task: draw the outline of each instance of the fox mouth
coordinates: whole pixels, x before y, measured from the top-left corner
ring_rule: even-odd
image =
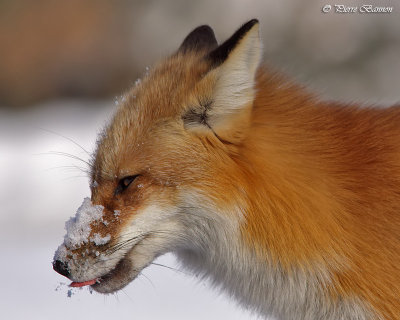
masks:
[[[96,291],[103,293],[110,293],[116,291],[120,289],[127,284],[125,280],[128,275],[132,273],[132,264],[128,258],[124,257],[117,263],[116,267],[106,274],[100,277],[90,280],[81,282],[77,282],[73,281],[70,285],[70,287],[79,287],[90,286]],[[109,290],[112,286],[114,290]]]
[[[129,257],[125,256],[118,262],[114,269],[113,269],[104,275],[90,280],[79,282],[75,281],[71,282],[70,287],[79,287],[90,286],[96,291],[103,293],[110,293],[118,290],[127,285],[130,281],[134,279],[139,272],[135,272],[132,268],[132,263]]]
[[[111,293],[121,289],[124,287],[137,277],[141,270],[139,271],[134,269],[132,260],[129,254],[124,257],[117,263],[116,267],[106,274],[96,279],[95,279],[94,283],[90,283],[91,287],[96,291],[100,293]]]
[[[73,281],[70,285],[70,287],[79,287],[90,286],[94,290],[100,293],[112,293],[121,289],[124,287],[137,277],[141,271],[144,267],[139,270],[135,268],[134,263],[134,251],[137,245],[141,243],[143,239],[135,244],[118,262],[112,270],[101,276],[88,281],[78,282]]]

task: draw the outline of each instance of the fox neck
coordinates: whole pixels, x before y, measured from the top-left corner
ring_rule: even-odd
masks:
[[[183,247],[177,250],[176,254],[183,267],[187,268],[196,275],[207,278],[213,286],[220,289],[234,298],[245,308],[264,316],[274,316],[278,319],[325,319],[329,320],[346,319],[354,319],[363,320],[370,319],[368,312],[361,302],[355,298],[345,298],[339,297],[330,300],[324,292],[324,288],[329,282],[328,276],[321,268],[317,274],[318,265],[313,271],[298,267],[288,271],[273,259],[270,254],[266,254],[261,258],[255,248],[250,248],[247,244],[236,224],[229,221],[211,219],[206,223],[200,218],[197,223],[190,222],[191,231],[187,236],[194,247]]]
[[[197,224],[190,236],[200,247],[181,250],[177,253],[184,265],[198,273],[208,276],[213,284],[225,290],[244,305],[264,315],[273,315],[283,319],[372,319],[371,313],[356,296],[344,295],[337,291],[332,279],[336,273],[349,267],[343,242],[351,243],[351,239],[346,239],[346,232],[339,226],[335,215],[343,209],[332,197],[329,178],[317,167],[311,165],[306,153],[299,152],[298,144],[288,144],[294,140],[287,126],[297,115],[289,110],[288,115],[280,115],[278,110],[268,109],[266,101],[274,100],[274,94],[289,96],[302,102],[312,99],[296,87],[282,86],[275,80],[271,82],[261,73],[259,77],[259,95],[254,104],[254,114],[248,136],[236,152],[235,160],[238,170],[231,185],[240,186],[240,190],[226,189],[236,193],[226,198],[236,199],[237,203],[219,215],[218,219],[212,218]],[[247,203],[241,202],[239,194],[244,194]],[[266,91],[270,96],[262,97]],[[281,123],[282,116],[287,123]],[[209,214],[204,212],[198,216]]]

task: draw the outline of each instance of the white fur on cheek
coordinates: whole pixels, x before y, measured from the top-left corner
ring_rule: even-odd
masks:
[[[131,272],[137,274],[157,257],[167,252],[174,250],[181,239],[182,229],[176,218],[176,208],[160,204],[153,203],[136,212],[132,220],[122,231],[119,237],[118,243],[130,243],[130,249],[125,258],[130,260],[131,266]]]

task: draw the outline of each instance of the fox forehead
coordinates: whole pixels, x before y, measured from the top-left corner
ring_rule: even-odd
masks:
[[[202,97],[206,95],[211,86],[203,83],[199,88],[198,84],[210,68],[210,63],[198,52],[189,52],[184,54],[178,53],[164,60],[147,73],[143,79],[138,81],[132,89],[122,96],[119,107],[110,123],[99,137],[92,162],[91,175],[93,181],[112,180],[130,174],[136,169],[131,166],[141,166],[141,162],[147,162],[146,148],[150,141],[159,138],[177,140],[179,135],[175,133],[175,138],[170,137],[174,132],[174,128],[165,124],[169,123],[182,124],[181,118],[185,111],[194,104],[198,104]],[[163,131],[168,131],[169,135],[159,134]]]

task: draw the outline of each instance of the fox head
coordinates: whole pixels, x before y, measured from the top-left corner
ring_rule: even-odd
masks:
[[[91,165],[91,199],[86,199],[74,218],[66,223],[67,234],[63,243],[56,252],[53,264],[55,270],[71,279],[76,286],[91,284],[94,290],[104,293],[111,293],[124,287],[157,257],[167,252],[179,252],[194,259],[207,259],[209,255],[232,254],[218,249],[218,243],[229,243],[239,232],[246,204],[242,187],[246,184],[245,173],[241,170],[237,152],[246,135],[255,94],[255,76],[261,57],[258,20],[252,20],[245,24],[225,42],[218,46],[212,29],[207,26],[198,27],[188,35],[175,53],[151,69],[139,83],[119,99],[119,107],[113,119],[100,135]]]

